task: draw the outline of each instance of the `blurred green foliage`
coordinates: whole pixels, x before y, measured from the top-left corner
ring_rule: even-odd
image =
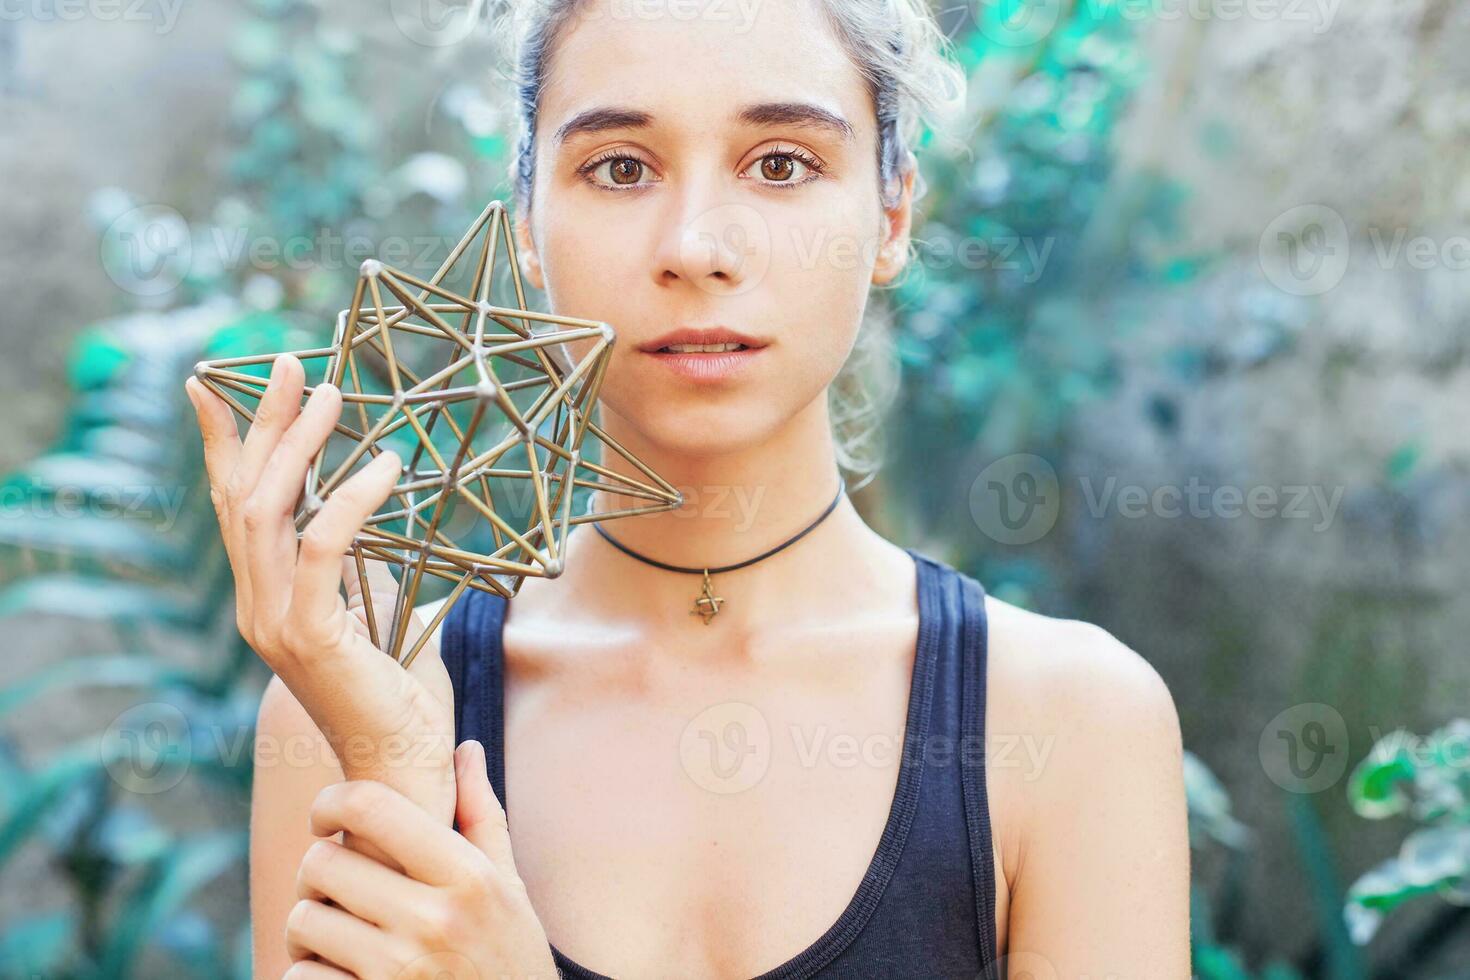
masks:
[[[1441,933],[1455,924],[1463,929],[1470,920],[1470,719],[1457,719],[1421,738],[1401,729],[1380,739],[1352,773],[1348,792],[1354,811],[1375,821],[1404,815],[1423,825],[1409,832],[1396,855],[1386,859],[1357,879],[1348,891],[1347,915],[1356,941],[1366,943],[1374,936],[1383,917],[1410,899],[1435,896],[1451,904],[1432,932]]]

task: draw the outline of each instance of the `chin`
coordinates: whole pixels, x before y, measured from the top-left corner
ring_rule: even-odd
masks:
[[[769,441],[774,424],[768,416],[769,409],[762,411],[753,406],[751,399],[742,398],[717,404],[689,399],[676,399],[666,402],[654,396],[644,397],[635,412],[621,414],[628,425],[657,453],[694,457],[736,455]]]

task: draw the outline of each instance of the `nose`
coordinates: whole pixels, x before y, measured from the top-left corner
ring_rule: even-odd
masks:
[[[761,213],[749,205],[736,202],[711,183],[689,182],[666,196],[668,210],[654,257],[653,271],[657,284],[669,288],[681,282],[716,295],[733,295],[754,287],[765,273],[769,260],[769,230]]]

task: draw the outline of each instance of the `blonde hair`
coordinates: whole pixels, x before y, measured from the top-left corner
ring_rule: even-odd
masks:
[[[948,116],[963,100],[967,76],[951,57],[951,45],[925,0],[810,0],[818,4],[832,30],[866,80],[874,103],[878,134],[877,156],[880,202],[888,210],[901,199],[902,177],[914,170],[913,204],[928,191],[913,151],[926,120]],[[857,490],[875,476],[883,462],[882,423],[898,392],[900,374],[892,343],[892,313],[886,304],[869,303],[851,354],[829,388],[829,405],[838,465],[849,474],[848,490]],[[547,60],[563,27],[581,8],[586,0],[501,0],[494,12],[495,36],[511,69],[507,77],[514,87],[519,131],[508,171],[517,212],[529,214],[535,171],[535,142],[540,95],[545,85]],[[914,244],[909,241],[909,258],[914,257]]]

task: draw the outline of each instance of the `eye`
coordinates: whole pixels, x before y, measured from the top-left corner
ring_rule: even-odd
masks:
[[[758,171],[763,183],[784,188],[804,185],[823,176],[824,169],[819,161],[799,148],[778,149],[764,155],[751,166]],[[802,171],[806,171],[806,176],[799,176]]]
[[[582,165],[577,173],[594,186],[603,189],[617,191],[647,186],[638,182],[649,166],[643,161],[625,151],[616,150],[607,152]],[[607,182],[596,180],[594,176],[605,164],[609,164]]]

